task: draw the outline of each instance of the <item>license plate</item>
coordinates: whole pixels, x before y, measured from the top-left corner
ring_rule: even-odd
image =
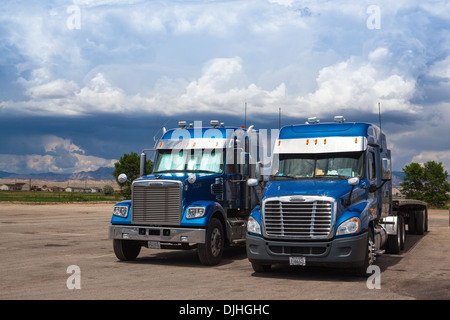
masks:
[[[305,266],[306,264],[306,262],[305,257],[297,256],[293,257],[289,257],[289,264],[292,266]]]
[[[148,241],[148,248],[155,249],[160,249],[161,247],[160,242],[156,241]]]

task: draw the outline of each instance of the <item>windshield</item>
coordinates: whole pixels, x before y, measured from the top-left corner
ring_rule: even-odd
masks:
[[[183,149],[181,150],[159,150],[155,164],[153,173],[182,172],[193,172],[216,173],[221,173],[223,172],[224,156],[223,149]]]
[[[274,154],[270,179],[309,179],[326,178],[347,179],[351,177],[363,176],[364,152],[352,152],[348,153],[309,154]]]

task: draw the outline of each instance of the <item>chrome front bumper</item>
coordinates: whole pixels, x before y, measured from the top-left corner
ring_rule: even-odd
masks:
[[[117,225],[109,225],[109,238],[112,239],[137,240],[144,241],[153,241],[173,243],[205,243],[206,231],[205,229],[182,228],[166,227],[131,226]]]

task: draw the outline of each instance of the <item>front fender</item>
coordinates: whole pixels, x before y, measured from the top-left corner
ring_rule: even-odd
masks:
[[[376,212],[375,208],[377,203],[377,201],[373,199],[364,200],[352,205],[345,209],[342,213],[338,218],[336,222],[335,233],[339,226],[341,224],[347,220],[354,217],[359,217],[361,224],[360,232],[362,233],[366,231],[369,227],[370,222],[373,216],[373,212]]]
[[[259,205],[255,207],[252,211],[250,215],[251,216],[261,225],[261,209],[260,205]]]
[[[211,218],[214,213],[219,212],[222,216],[223,220],[226,221],[225,215],[225,211],[221,205],[217,202],[209,201],[195,201],[189,205],[184,208],[184,210],[181,222],[181,226],[199,226],[206,227],[208,224]],[[205,207],[205,213],[202,217],[196,218],[192,218],[190,219],[186,218],[186,214],[189,207]]]
[[[122,217],[112,214],[111,223],[112,224],[131,224],[131,200],[127,200],[116,203],[114,206],[126,206],[128,209],[128,214],[126,218]]]

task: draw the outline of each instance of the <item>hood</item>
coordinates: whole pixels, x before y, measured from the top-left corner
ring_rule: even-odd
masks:
[[[349,185],[347,180],[278,180],[276,181],[269,181],[264,194],[264,198],[274,197],[274,196],[297,195],[310,195],[327,196],[339,199],[348,194],[351,189],[351,185]]]

